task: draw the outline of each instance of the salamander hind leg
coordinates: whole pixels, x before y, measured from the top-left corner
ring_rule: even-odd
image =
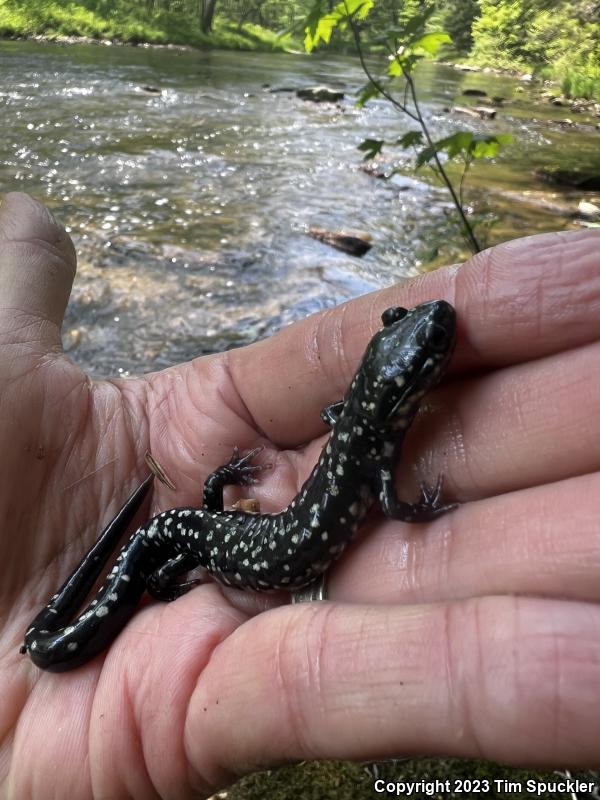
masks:
[[[265,449],[262,445],[251,450],[243,456],[240,456],[238,447],[234,447],[231,459],[225,464],[219,467],[206,478],[204,485],[203,507],[211,511],[223,511],[223,488],[227,485],[247,485],[259,482],[254,475],[273,466],[269,464],[251,464],[251,460]]]
[[[390,469],[381,469],[378,475],[379,491],[379,501],[385,515],[392,519],[408,522],[420,522],[429,521],[457,507],[458,503],[445,503],[442,496],[443,474],[439,475],[435,485],[430,487],[422,481],[420,488],[421,494],[418,502],[413,504],[398,500]]]
[[[155,599],[168,602],[176,599],[189,591],[195,586],[203,582],[200,578],[177,583],[176,578],[198,566],[198,558],[192,552],[180,553],[166,562],[147,577],[146,588],[149,594]]]

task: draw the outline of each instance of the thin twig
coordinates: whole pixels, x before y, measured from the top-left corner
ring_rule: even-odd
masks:
[[[394,53],[406,81],[404,104],[396,99],[371,73],[366,63],[360,39],[360,34],[353,17],[348,8],[346,0],[344,0],[344,4],[362,68],[368,79],[375,89],[395,107],[419,123],[427,142],[432,149],[435,166],[430,165],[446,187],[450,194],[454,205],[459,215],[467,242],[474,253],[480,252],[481,248],[472,227],[467,218],[462,203],[462,182],[467,171],[465,170],[461,179],[460,190],[461,200],[457,195],[455,190],[444,168],[419,107],[413,78],[400,63]],[[409,90],[415,111],[409,110],[406,97]]]
[[[360,62],[363,70],[370,82],[384,98],[391,102],[393,106],[399,109],[417,122],[419,118],[389,92],[382,85],[371,73],[366,63],[360,40],[360,35],[351,14],[348,15],[349,22],[354,38]],[[347,10],[346,2],[345,6]]]
[[[463,207],[447,174],[439,157],[438,152],[432,139],[421,113],[417,98],[415,86],[411,76],[404,69],[403,73],[409,84],[411,95],[418,120],[427,141],[433,152],[433,158],[441,176],[443,181],[451,196],[456,209],[459,214],[467,239],[471,248],[474,253],[480,252],[481,248],[470,224],[466,217]]]
[[[459,200],[461,207],[464,207],[463,188],[464,181],[473,159],[466,157],[465,160],[465,165],[460,179],[459,190]]]

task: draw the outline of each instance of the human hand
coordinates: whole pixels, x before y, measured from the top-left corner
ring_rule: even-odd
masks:
[[[0,563],[1,574],[0,719],[2,727],[2,774],[10,796],[186,797],[228,782],[246,771],[283,760],[307,758],[372,758],[408,753],[478,755],[519,764],[588,765],[600,763],[597,688],[600,682],[600,619],[598,579],[600,540],[597,522],[600,456],[597,452],[600,350],[598,325],[600,238],[595,231],[548,235],[508,243],[480,255],[461,268],[451,267],[314,316],[261,343],[137,379],[93,382],[60,351],[60,328],[74,273],[74,253],[67,237],[40,206],[23,195],[9,195],[0,210],[0,436],[2,447]],[[39,672],[18,650],[28,621],[50,597],[144,473],[143,453],[148,448],[176,482],[177,493],[156,485],[153,510],[200,502],[202,478],[227,459],[233,446],[267,445],[264,459],[275,463],[256,489],[264,511],[280,509],[291,499],[316,461],[325,437],[319,409],[342,395],[384,308],[446,297],[458,309],[459,341],[448,382],[428,396],[403,451],[399,473],[402,498],[414,499],[418,482],[445,472],[447,496],[464,504],[436,521],[413,527],[374,516],[357,542],[329,574],[329,602],[270,608],[275,601],[207,583],[171,604],[149,604],[140,609],[106,653],[74,672],[57,675]]]

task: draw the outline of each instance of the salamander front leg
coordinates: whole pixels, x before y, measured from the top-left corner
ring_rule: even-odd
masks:
[[[424,482],[420,484],[421,494],[419,502],[413,504],[402,501],[398,499],[393,481],[391,469],[381,467],[377,476],[379,501],[384,514],[392,519],[408,522],[420,522],[429,521],[457,507],[456,503],[444,503],[442,497],[443,475],[439,475],[436,484],[432,487],[428,487]]]
[[[322,420],[330,427],[334,426],[342,411],[344,406],[344,401],[340,400],[332,403],[323,408],[320,414]]]
[[[228,463],[219,467],[206,478],[204,485],[203,507],[211,511],[223,511],[223,488],[227,485],[246,485],[259,482],[253,475],[263,470],[271,468],[272,464],[250,464],[251,460],[264,449],[262,445],[250,451],[245,455],[240,457],[238,448],[234,447],[231,459]]]
[[[176,578],[198,566],[198,558],[189,552],[183,552],[170,559],[149,575],[146,584],[147,591],[155,599],[168,602],[176,599],[189,591],[195,586],[203,582],[200,578],[176,583]]]

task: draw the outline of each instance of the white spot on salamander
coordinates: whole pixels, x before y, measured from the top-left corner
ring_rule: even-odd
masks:
[[[95,614],[98,617],[103,617],[108,615],[109,614],[109,610],[107,606],[103,605],[101,605],[96,609]]]

